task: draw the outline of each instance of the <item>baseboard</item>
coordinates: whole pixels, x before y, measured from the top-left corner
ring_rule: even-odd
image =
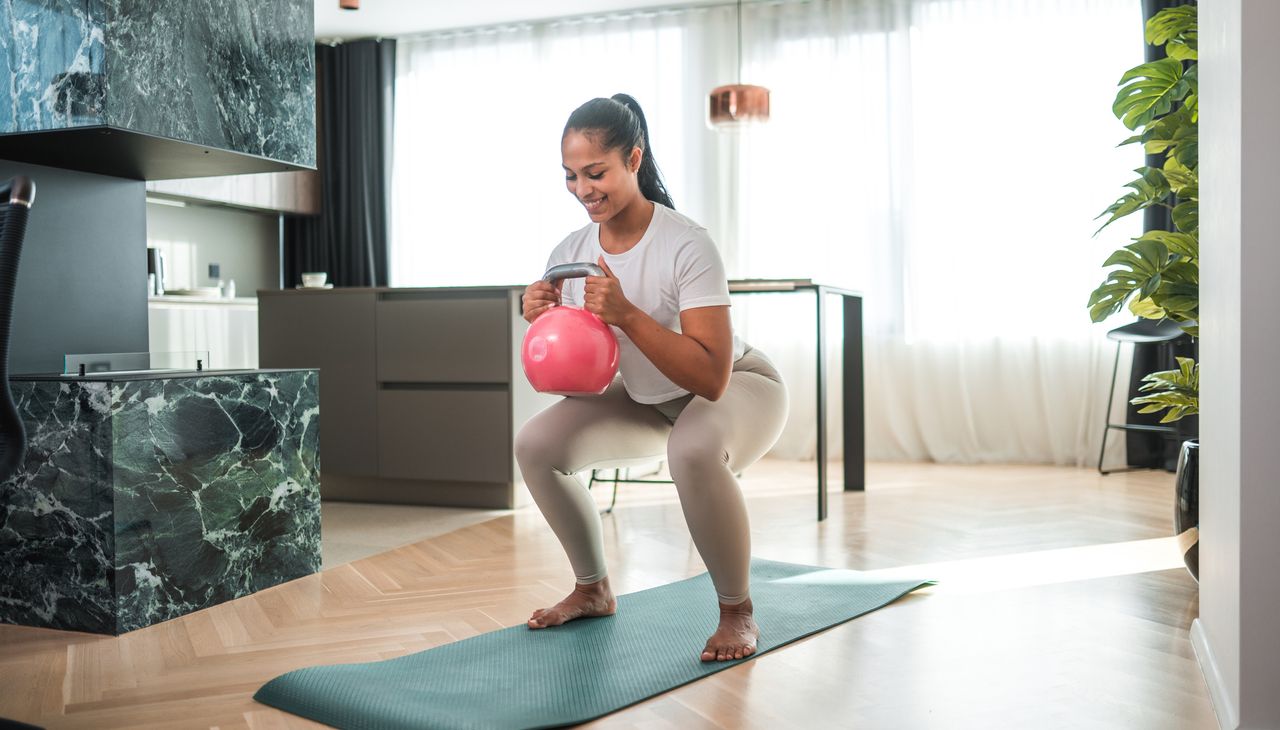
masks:
[[[1224,730],[1235,730],[1239,725],[1238,711],[1228,694],[1217,660],[1203,628],[1202,620],[1198,619],[1193,620],[1190,632],[1192,646],[1208,688],[1211,702],[1220,727]]]
[[[325,472],[321,478],[321,496],[327,500],[498,509],[510,509],[517,506],[516,491],[511,483],[451,482],[342,475]],[[519,492],[525,492],[523,485],[519,485]]]

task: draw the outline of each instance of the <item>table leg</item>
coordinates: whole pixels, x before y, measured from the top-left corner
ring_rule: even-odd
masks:
[[[827,495],[827,462],[826,403],[827,399],[826,374],[825,300],[827,292],[821,287],[817,287],[815,291],[816,295],[817,353],[816,377],[817,405],[817,445],[816,456],[818,476],[818,491],[817,504],[819,521],[825,520],[828,512]]]
[[[860,297],[845,295],[843,301],[843,415],[844,491],[865,491],[865,420],[862,301]]]

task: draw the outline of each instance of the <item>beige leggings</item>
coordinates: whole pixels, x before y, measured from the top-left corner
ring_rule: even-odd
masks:
[[[726,393],[715,402],[690,395],[663,404],[647,405],[634,402],[617,380],[600,396],[564,398],[529,420],[516,437],[515,450],[522,474],[535,501],[565,549],[579,584],[596,582],[607,576],[600,516],[586,489],[572,474],[593,468],[633,465],[665,460],[676,485],[683,512],[694,542],[708,570],[721,602],[735,605],[749,598],[750,531],[746,504],[734,475],[760,458],[774,445],[786,421],[787,390],[773,364],[761,353],[750,347],[734,365]]]

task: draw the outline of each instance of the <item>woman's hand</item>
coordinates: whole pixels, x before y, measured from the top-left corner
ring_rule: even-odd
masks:
[[[527,287],[523,296],[522,303],[523,316],[531,324],[538,316],[561,303],[561,285],[564,280],[558,281],[554,285],[544,280],[538,280]]]
[[[635,306],[625,297],[620,282],[607,265],[601,256],[597,263],[604,271],[606,275],[602,277],[587,276],[584,290],[584,309],[595,314],[607,324],[621,327],[627,318],[637,311]]]

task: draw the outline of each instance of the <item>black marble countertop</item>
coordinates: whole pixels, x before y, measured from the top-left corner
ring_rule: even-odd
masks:
[[[234,377],[238,376],[318,370],[318,368],[270,368],[272,369],[176,370],[129,371],[118,372],[88,373],[83,376],[71,374],[49,373],[16,374],[11,376],[9,380],[19,382],[44,381],[79,382],[112,382],[154,380],[206,377]]]

